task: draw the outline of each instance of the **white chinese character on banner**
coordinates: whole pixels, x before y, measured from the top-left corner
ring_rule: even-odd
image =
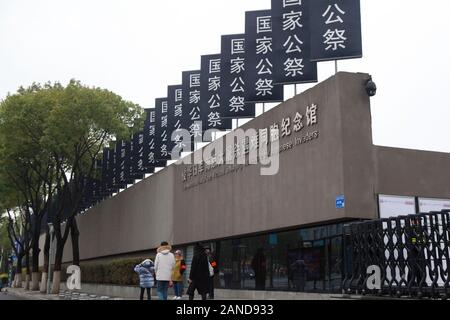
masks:
[[[239,92],[243,92],[245,91],[244,86],[245,88],[245,84],[242,78],[243,77],[237,77],[239,78],[235,78],[230,86],[231,88],[232,86],[232,92],[234,93]]]
[[[181,121],[178,119],[174,125],[174,128],[178,130],[179,129],[181,129]]]
[[[200,136],[200,138],[202,134],[201,132],[200,123],[196,122],[190,126],[190,130],[191,136],[195,138],[196,137]]]
[[[168,123],[168,116],[166,115],[167,116],[163,116],[161,119],[161,127],[163,128],[167,127]]]
[[[239,74],[244,71],[245,71],[245,60],[242,58],[236,58],[231,60],[231,67],[230,65],[231,74]]]
[[[255,84],[256,86],[257,96],[262,96],[264,97],[268,95],[272,95],[272,89],[274,88],[273,84],[273,80],[263,79],[259,79]]]
[[[175,105],[174,116],[177,117],[182,117],[182,105]]]
[[[270,141],[273,142],[278,141],[280,137],[279,136],[279,125],[276,123],[271,126],[270,127]]]
[[[264,58],[266,59],[261,59],[257,66],[258,75],[271,74],[272,74],[272,71],[273,65],[268,58]]]
[[[273,51],[272,48],[272,38],[270,37],[264,37],[256,40],[256,45],[257,43],[256,49],[256,53],[257,55],[261,54],[265,55]]]
[[[290,76],[295,77],[298,75],[303,75],[303,71],[304,67],[303,63],[303,59],[292,58],[288,58],[284,63],[285,67],[285,74],[287,77]]]
[[[195,104],[199,103],[200,99],[200,91],[197,90],[189,92],[190,100],[189,98],[189,103],[191,104]]]
[[[345,30],[341,30],[335,29],[334,31],[332,30],[328,30],[323,36],[325,39],[323,43],[327,45],[326,50],[327,51],[331,49],[332,51],[336,51],[340,48],[346,49],[345,42],[347,39],[344,35],[346,31]]]
[[[317,112],[318,108],[317,105],[313,104],[311,106],[307,106],[306,117],[307,115],[307,126],[311,126],[316,124],[318,123],[317,116]]]
[[[208,116],[209,127],[217,127],[221,125],[222,124],[221,122],[220,113],[218,112],[211,112]]]
[[[192,109],[189,114],[190,114],[191,118],[192,121],[199,120],[200,118],[200,108],[198,107],[196,107]]]
[[[289,6],[301,6],[302,4],[302,0],[283,0],[283,8],[285,8]]]
[[[163,142],[167,142],[168,137],[167,132],[168,131],[164,130],[161,135],[162,136],[160,136]]]
[[[245,104],[244,97],[238,96],[233,96],[230,100],[229,102],[230,112],[233,112],[237,113],[241,111],[244,111]]]
[[[175,102],[179,102],[182,101],[182,89],[176,89],[175,92]]]
[[[257,17],[257,34],[261,33],[272,32],[272,29],[271,16],[260,16],[262,17]]]
[[[191,88],[195,87],[199,87],[200,85],[200,74],[191,74],[190,77],[190,86]]]
[[[154,123],[156,118],[156,115],[154,111],[151,111],[149,117],[150,115],[150,120],[148,120],[152,123]]]
[[[167,113],[168,104],[167,101],[163,101],[162,104],[162,113]]]
[[[220,96],[217,94],[215,94],[211,96],[208,102],[209,108],[211,109],[215,108],[219,108],[220,106]]]
[[[217,76],[208,79],[208,91],[216,91],[220,88],[221,82],[221,78]]]
[[[327,7],[326,11],[322,15],[324,18],[327,17],[325,24],[339,23],[343,23],[343,20],[339,14],[345,15],[346,12],[341,9],[338,5],[339,4],[334,4],[334,6],[330,5]],[[337,11],[338,12],[333,11],[333,6]]]
[[[221,70],[221,60],[219,59],[214,59],[209,61],[209,73],[219,73]]]
[[[245,39],[232,39],[231,42],[231,55],[240,54],[244,54],[245,52]]]
[[[285,43],[283,45],[284,48],[288,48],[286,50],[287,55],[288,54],[297,52],[300,53],[302,52],[301,46],[303,45],[303,42],[299,39],[297,35],[293,35],[295,36],[289,36]]]
[[[289,30],[293,31],[297,29],[298,28],[302,28],[303,26],[301,23],[302,12],[301,11],[297,12],[292,11],[289,13],[284,13],[283,16],[283,31]]]
[[[303,119],[303,115],[297,112],[295,117],[293,121],[294,123],[294,131],[297,132],[301,131],[304,127],[303,122],[302,124]]]
[[[162,157],[166,157],[168,156],[167,145],[162,145],[161,148],[161,155]]]
[[[282,137],[286,137],[290,136],[292,132],[291,131],[290,126],[291,128],[291,119],[289,116],[288,118],[284,118],[282,121],[281,129],[281,133]]]

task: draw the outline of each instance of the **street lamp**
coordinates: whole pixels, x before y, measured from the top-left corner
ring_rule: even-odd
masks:
[[[47,294],[50,294],[51,289],[50,286],[51,266],[52,262],[53,248],[53,241],[54,227],[52,223],[48,223],[50,239],[49,259],[48,266],[47,286]]]

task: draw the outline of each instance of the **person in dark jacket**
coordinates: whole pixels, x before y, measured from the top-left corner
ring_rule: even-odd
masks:
[[[189,286],[187,294],[189,295],[189,300],[194,300],[195,289],[202,296],[202,300],[206,300],[207,295],[209,286],[210,276],[208,257],[207,256],[204,248],[201,243],[198,243],[194,250],[194,255],[192,261],[190,273],[188,283],[189,281]]]
[[[151,289],[154,285],[154,264],[152,260],[148,259],[147,259],[140,264],[135,266],[134,271],[139,274],[141,292],[140,293],[140,300],[143,300],[145,291],[146,289],[147,293],[148,300],[151,300]]]
[[[208,298],[212,300],[214,299],[214,285],[215,275],[219,272],[217,260],[215,254],[212,252],[210,247],[206,247],[205,250],[206,254],[208,258],[208,262],[209,262],[214,271],[214,275],[213,273],[212,277],[210,273],[209,281],[208,294]]]
[[[253,270],[255,273],[255,289],[258,290],[265,290],[266,282],[266,257],[264,253],[264,248],[259,248],[261,249],[258,249],[254,257],[253,257],[251,265]]]

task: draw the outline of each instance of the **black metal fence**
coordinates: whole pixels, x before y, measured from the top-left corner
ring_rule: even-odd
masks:
[[[422,298],[426,297],[447,299],[449,291],[450,241],[450,210],[440,212],[398,217],[351,224],[344,227],[344,269],[343,292],[349,294],[355,294]],[[376,287],[369,285],[374,278],[368,267],[374,267],[381,269],[381,285]]]

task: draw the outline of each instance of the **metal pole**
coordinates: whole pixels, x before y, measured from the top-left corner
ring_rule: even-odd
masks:
[[[297,94],[297,84],[294,84],[294,91],[296,97]]]
[[[339,73],[338,72],[338,60],[335,60],[335,74]]]
[[[265,112],[265,103],[263,103],[263,115]]]

